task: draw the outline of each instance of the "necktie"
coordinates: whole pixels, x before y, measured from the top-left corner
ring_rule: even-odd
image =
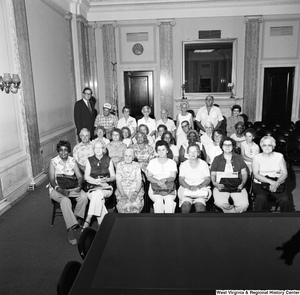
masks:
[[[92,113],[92,109],[91,105],[89,101],[87,101],[88,107],[91,113]]]

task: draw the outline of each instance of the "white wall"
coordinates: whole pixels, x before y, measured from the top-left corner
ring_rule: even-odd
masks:
[[[13,202],[22,194],[27,190],[28,183],[31,181],[31,174],[30,163],[27,156],[26,145],[26,130],[23,128],[24,122],[20,92],[15,95],[11,93],[7,94],[3,91],[0,91],[0,176],[0,196],[7,198],[8,202]],[[16,34],[13,19],[13,9],[11,0],[0,1],[0,34],[1,38],[0,47],[0,68],[1,70],[0,75],[3,76],[3,73],[19,73],[17,66],[18,55],[15,40]]]
[[[74,147],[75,137],[73,117],[73,113],[74,103],[76,98],[71,95],[72,84],[71,83],[72,75],[69,61],[67,21],[65,18],[65,12],[56,6],[44,0],[26,0],[26,5],[30,44],[36,103],[41,147],[44,158],[44,166],[47,167],[47,162],[53,155],[57,143],[59,139],[69,139]]]

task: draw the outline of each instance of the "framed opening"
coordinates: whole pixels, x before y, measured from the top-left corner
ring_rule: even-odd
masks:
[[[206,39],[202,40],[183,41],[183,57],[182,84],[185,93],[189,95],[203,93],[219,94],[224,93],[229,94],[230,90],[228,86],[229,83],[235,85],[236,61],[236,47],[237,39]]]

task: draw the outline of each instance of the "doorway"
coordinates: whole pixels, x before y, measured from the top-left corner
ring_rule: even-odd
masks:
[[[262,120],[267,122],[282,121],[290,121],[291,119],[293,98],[294,79],[295,67],[275,67],[273,68],[265,68],[264,73],[263,105]]]
[[[138,120],[143,117],[141,110],[143,106],[148,105],[151,109],[151,113],[150,117],[153,117],[154,113],[154,108],[153,85],[153,71],[125,71],[124,74],[125,99],[125,105],[130,106],[131,110],[131,115]]]

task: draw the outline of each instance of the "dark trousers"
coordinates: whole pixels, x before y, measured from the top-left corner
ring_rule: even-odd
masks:
[[[280,211],[283,212],[290,212],[294,211],[294,207],[291,201],[289,200],[286,192],[278,193],[272,193],[261,188],[261,185],[257,183],[253,183],[253,189],[255,196],[254,207],[254,211],[269,211],[268,196],[272,195],[277,199],[275,200],[279,203]]]

